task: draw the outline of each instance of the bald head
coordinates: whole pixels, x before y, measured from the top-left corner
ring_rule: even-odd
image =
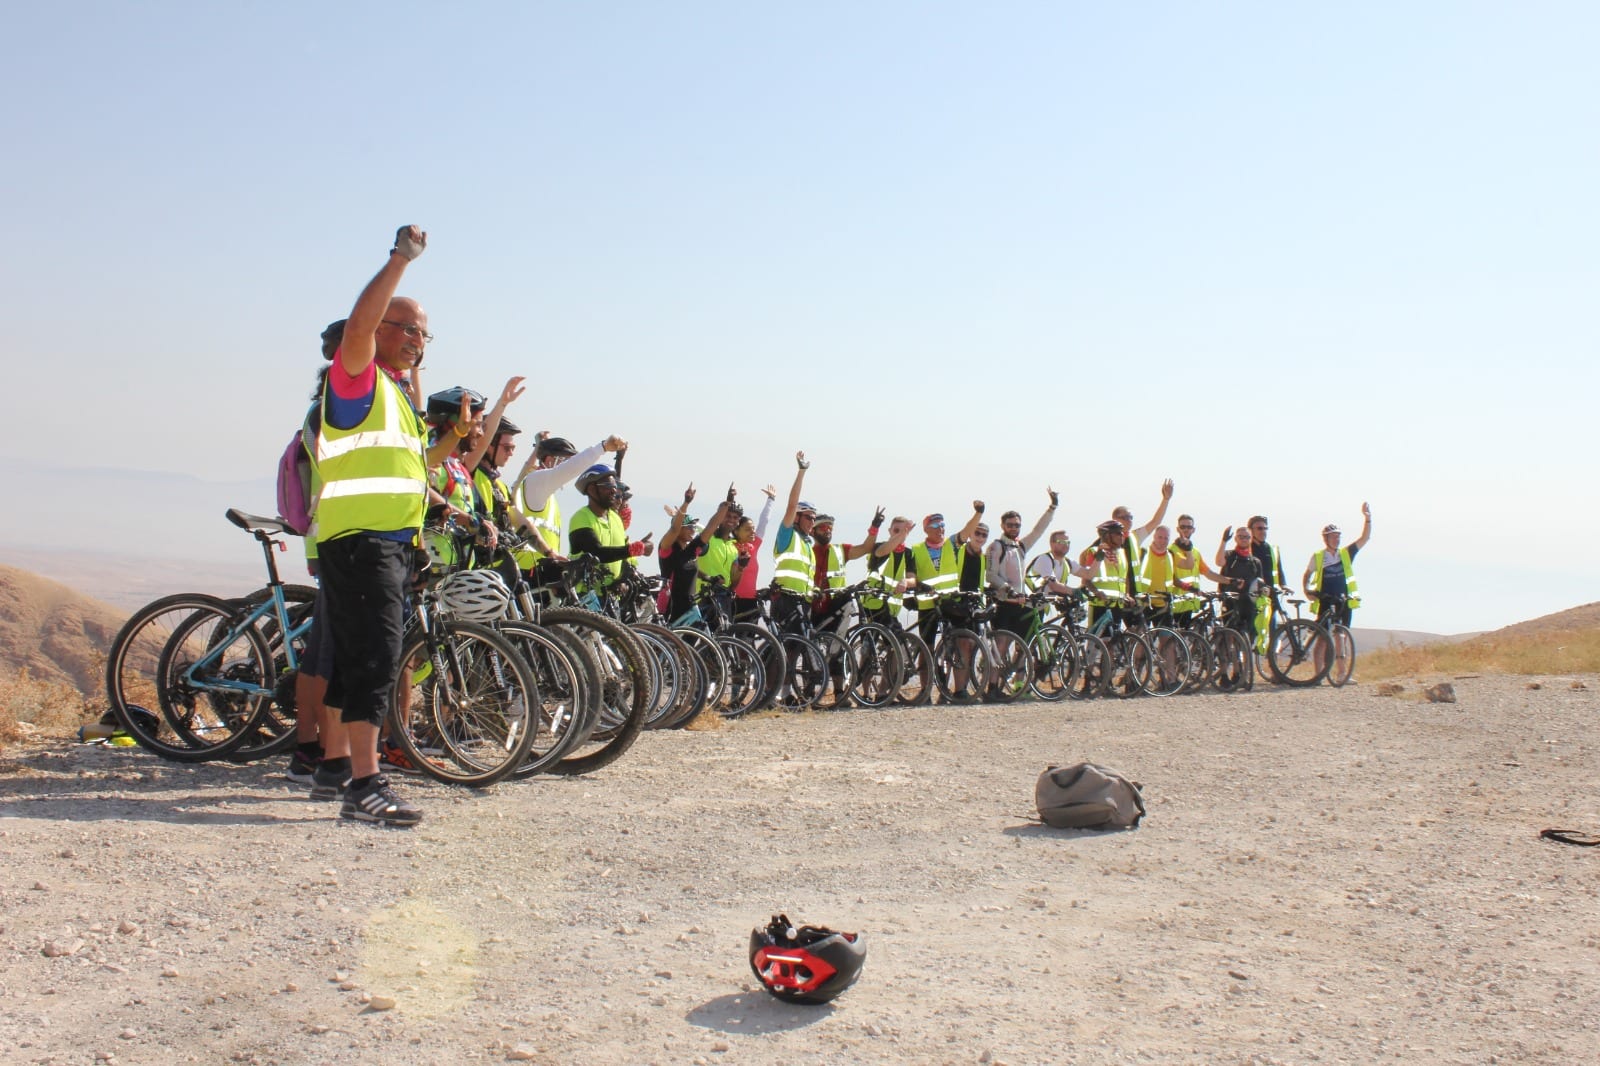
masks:
[[[395,371],[406,371],[422,362],[429,337],[427,332],[428,320],[426,313],[415,299],[405,297],[394,297],[389,302],[384,317],[375,334],[376,356],[383,365]]]

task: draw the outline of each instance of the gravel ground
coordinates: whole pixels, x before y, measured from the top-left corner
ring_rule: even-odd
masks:
[[[280,777],[282,767],[180,766],[102,746],[14,750],[0,767],[0,1062],[459,1063],[1033,1063],[1592,1062],[1600,1060],[1600,851],[1541,842],[1545,826],[1600,830],[1595,679],[1455,679],[1456,704],[1377,696],[1375,686],[1154,700],[761,716],[712,730],[646,734],[621,763],[588,779],[539,779],[472,793],[406,780],[428,817],[412,832],[345,823]],[[759,991],[747,966],[748,931],[774,913],[865,933],[870,951],[861,982],[828,1007],[787,1007]],[[1047,765],[1090,758],[1142,780],[1150,813],[1139,830],[1109,834],[1048,830],[1031,823],[1033,779]]]

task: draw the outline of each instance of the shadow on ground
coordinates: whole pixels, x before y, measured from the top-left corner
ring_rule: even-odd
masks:
[[[832,1004],[814,1005],[787,1004],[763,992],[748,991],[715,998],[688,1012],[686,1020],[696,1026],[732,1034],[765,1034],[799,1029],[830,1017],[835,1009]]]

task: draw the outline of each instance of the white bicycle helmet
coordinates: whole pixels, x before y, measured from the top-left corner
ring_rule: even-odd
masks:
[[[488,623],[507,617],[511,603],[511,595],[500,575],[494,571],[478,569],[461,571],[448,575],[438,586],[441,603],[458,619],[469,622]]]

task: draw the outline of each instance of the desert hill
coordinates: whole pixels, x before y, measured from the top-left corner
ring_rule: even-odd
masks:
[[[111,606],[81,594],[61,584],[13,567],[0,566],[0,672],[13,673],[25,668],[33,678],[68,684],[86,694],[97,692],[103,685],[104,654],[124,621],[125,614]]]

